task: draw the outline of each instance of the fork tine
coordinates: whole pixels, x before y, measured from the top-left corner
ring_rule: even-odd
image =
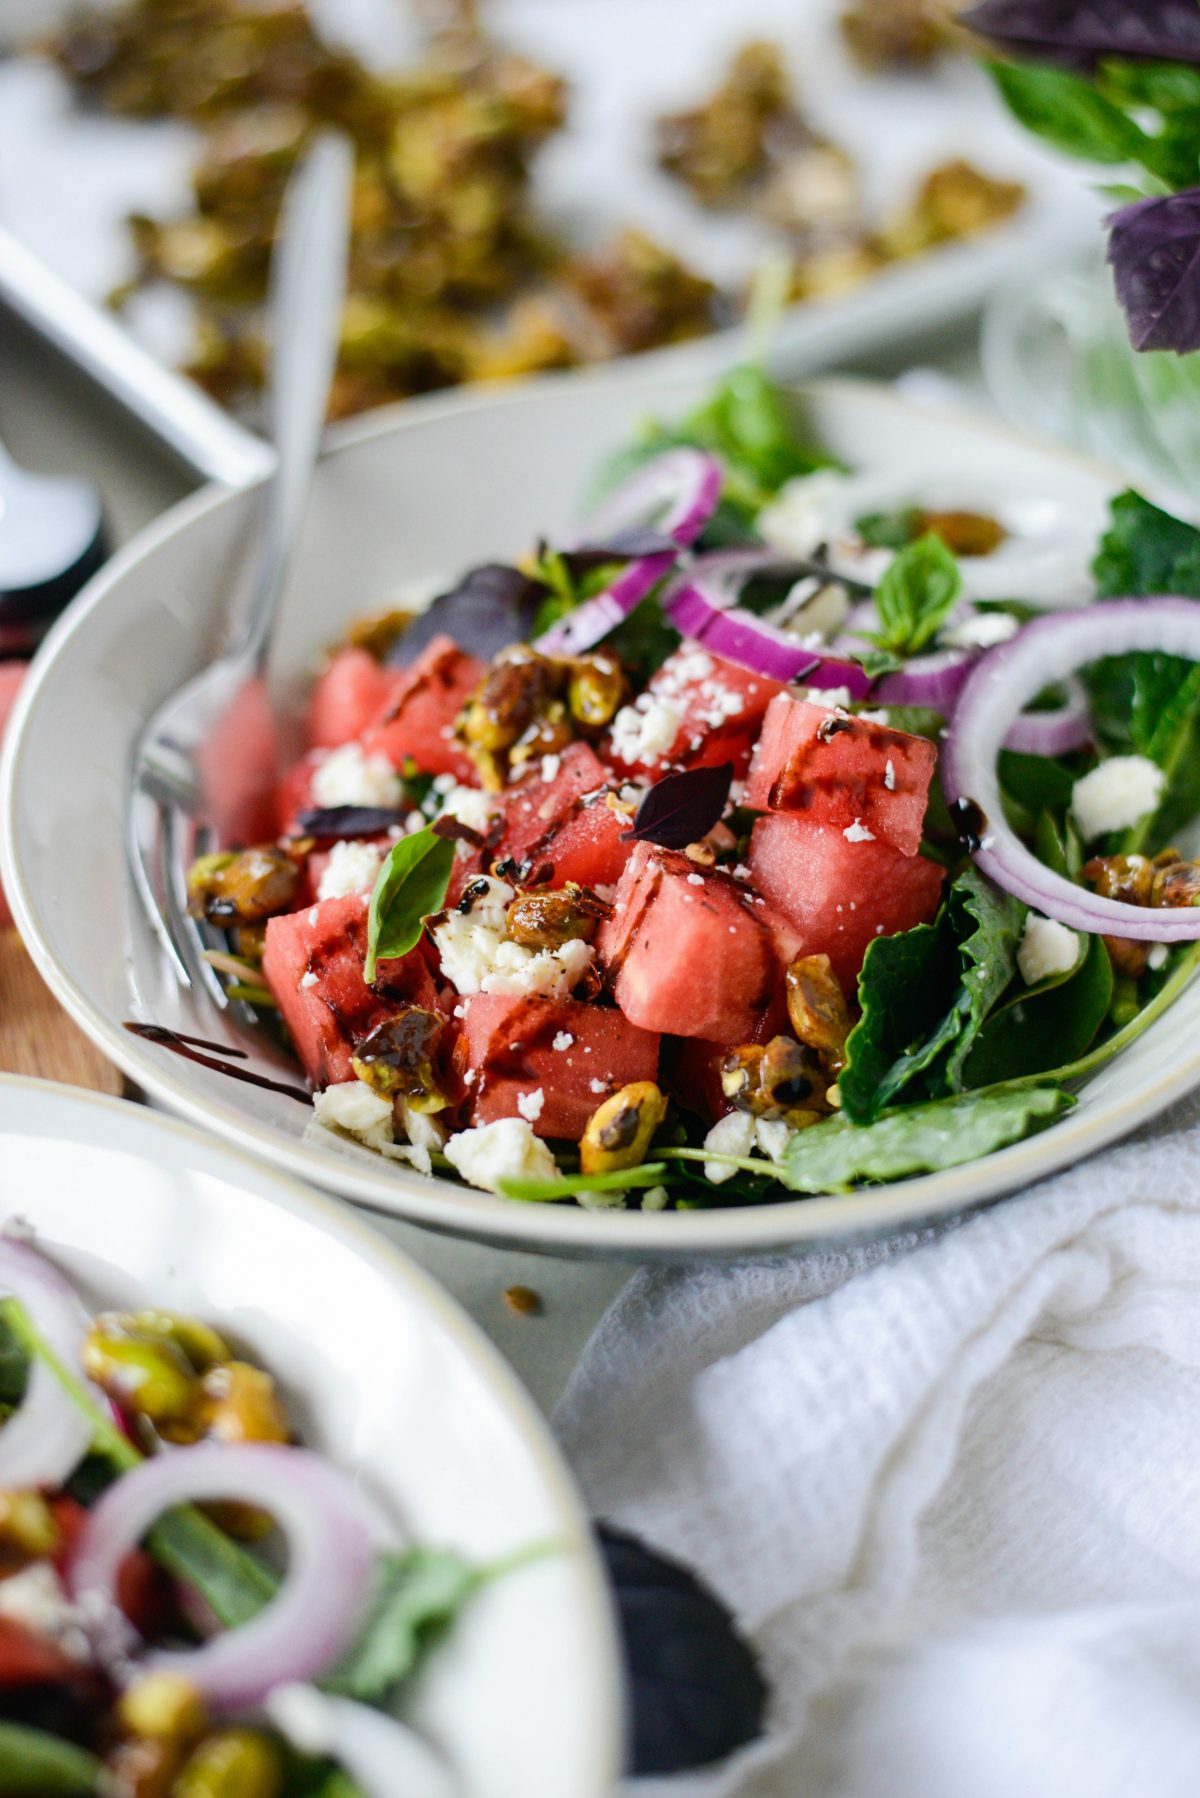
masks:
[[[159,898],[164,812],[139,779],[131,792],[127,815],[127,861],[141,907],[170,959],[177,977],[183,985],[190,988],[194,984],[187,964],[185,945],[177,939],[165,906]]]

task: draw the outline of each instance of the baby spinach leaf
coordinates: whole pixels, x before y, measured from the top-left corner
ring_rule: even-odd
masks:
[[[1100,598],[1171,593],[1200,597],[1200,530],[1168,514],[1131,490],[1113,499],[1109,525],[1092,566]]]
[[[968,1087],[986,1086],[1030,1074],[1039,1074],[1074,1061],[1090,1047],[1107,1016],[1113,990],[1112,968],[1103,939],[1090,935],[1084,955],[1075,970],[1020,995],[995,1011],[983,1026],[965,1064],[964,1075]]]
[[[781,1181],[791,1190],[811,1194],[848,1192],[859,1182],[888,1181],[951,1168],[984,1157],[1047,1125],[1074,1105],[1073,1097],[1055,1088],[1043,1086],[970,1093],[890,1110],[867,1126],[857,1126],[841,1114],[794,1136],[778,1169]]]
[[[964,1086],[963,1067],[972,1046],[990,1012],[1012,979],[1017,946],[1026,919],[1026,907],[1008,894],[1001,892],[972,867],[967,870],[952,887],[947,906],[960,939],[962,981],[954,1006],[955,1028],[948,1020],[942,1031],[951,1048],[944,1069],[945,1089],[961,1092]],[[975,927],[968,935],[964,932],[972,921]]]
[[[998,759],[998,771],[1002,790],[1035,816],[1044,811],[1055,813],[1063,812],[1069,807],[1076,776],[1051,758],[1002,749]]]
[[[0,1792],[7,1794],[29,1794],[33,1798],[55,1798],[59,1795],[91,1794],[97,1791],[103,1770],[97,1759],[74,1744],[52,1734],[15,1723],[0,1721]]]
[[[440,837],[429,827],[398,840],[381,866],[371,897],[368,915],[367,946],[363,978],[369,983],[374,980],[378,960],[403,956],[412,950],[420,939],[425,917],[439,910],[444,902],[454,862],[455,843]]]
[[[360,1635],[337,1668],[320,1683],[328,1690],[367,1703],[382,1703],[415,1669],[423,1653],[448,1626],[487,1576],[449,1549],[415,1548],[405,1553],[383,1555],[377,1564],[374,1590]]]
[[[855,1123],[870,1123],[928,1064],[928,1047],[941,1022],[952,1006],[959,978],[958,963],[948,922],[944,915],[934,924],[922,924],[908,931],[876,938],[867,951],[857,988],[862,1013],[847,1042],[847,1064],[837,1080],[843,1111]]]
[[[884,574],[876,591],[875,602],[881,625],[878,641],[881,647],[905,655],[916,654],[932,640],[953,609],[961,591],[961,577],[956,560],[943,541],[933,533],[927,533],[898,552]]]

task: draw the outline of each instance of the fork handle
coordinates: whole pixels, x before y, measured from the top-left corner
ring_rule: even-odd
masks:
[[[268,415],[278,463],[267,485],[262,545],[253,588],[237,648],[261,673],[269,647],[272,627],[302,523],[321,442],[339,340],[340,319],[346,288],[354,155],[346,138],[329,132],[317,139],[287,186],[271,273],[269,315],[273,347],[269,377]]]

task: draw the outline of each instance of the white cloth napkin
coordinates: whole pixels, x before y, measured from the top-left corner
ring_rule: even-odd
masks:
[[[1200,1105],[1191,1103],[1136,1140],[941,1234],[763,1266],[639,1273],[601,1323],[561,1404],[556,1426],[594,1510],[697,1568],[726,1601],[759,1652],[773,1691],[769,1736],[716,1770],[636,1785],[638,1798],[983,1798],[1194,1798],[1200,1790]]]

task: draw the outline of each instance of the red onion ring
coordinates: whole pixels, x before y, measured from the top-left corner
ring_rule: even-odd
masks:
[[[675,581],[663,597],[663,609],[683,635],[700,641],[710,652],[762,676],[784,683],[802,680],[815,689],[845,689],[855,698],[865,698],[873,684],[860,664],[833,657],[805,646],[795,638],[731,603],[735,592],[750,572],[765,570],[766,562],[740,563],[737,567],[731,554],[720,569],[707,573],[704,559]],[[776,567],[784,560],[776,555],[771,560]]]
[[[374,1564],[373,1520],[360,1495],[342,1474],[308,1450],[278,1445],[213,1443],[178,1449],[145,1462],[110,1485],[90,1511],[70,1567],[70,1590],[88,1618],[97,1653],[118,1679],[126,1676],[137,1638],[115,1599],[120,1564],[164,1510],[178,1504],[223,1499],[245,1501],[269,1512],[284,1531],[288,1545],[288,1572],[277,1594],[254,1619],[191,1650],[153,1650],[139,1657],[139,1670],[174,1671],[191,1681],[217,1710],[254,1708],[278,1684],[318,1677],[337,1660],[354,1636],[364,1612]]]
[[[683,446],[660,455],[622,484],[588,523],[583,541],[600,541],[661,511],[659,526],[681,550],[693,544],[718,504],[723,477],[720,465],[711,455]],[[577,608],[536,639],[533,647],[548,655],[567,656],[585,652],[616,627],[672,568],[677,557],[667,552],[636,558],[608,588]]]
[[[1008,642],[984,654],[969,675],[943,745],[941,760],[942,787],[951,806],[975,806],[983,815],[982,840],[972,857],[995,883],[1044,914],[1078,931],[1170,943],[1200,939],[1200,908],[1144,908],[1092,894],[1040,864],[1004,821],[997,774],[997,756],[1022,712],[1047,685],[1063,681],[1096,659],[1140,651],[1158,651],[1200,661],[1200,603],[1180,598],[1160,597],[1099,602],[1078,611],[1054,614],[1032,621]]]
[[[346,1698],[332,1696],[305,1685],[291,1684],[274,1689],[264,1707],[268,1718],[298,1752],[333,1758],[371,1798],[393,1798],[400,1792],[407,1798],[457,1798],[461,1788],[433,1749],[410,1728],[384,1712]]]
[[[1005,740],[1004,748],[1028,754],[1052,757],[1063,755],[1080,748],[1091,740],[1091,719],[1086,693],[1081,683],[1073,678],[1066,681],[1067,699],[1063,706],[1052,711],[1024,712],[1015,720]]]
[[[881,679],[875,691],[879,703],[930,707],[948,717],[958,699],[976,656],[974,652],[950,649],[915,657],[906,662],[903,668]]]
[[[0,1429],[0,1488],[54,1488],[62,1485],[88,1451],[93,1433],[87,1417],[75,1406],[51,1368],[38,1358],[32,1360],[22,1402]],[[73,1375],[79,1371],[83,1340],[88,1327],[88,1318],[70,1283],[36,1251],[8,1237],[0,1236],[0,1291],[19,1300],[39,1334]]]

